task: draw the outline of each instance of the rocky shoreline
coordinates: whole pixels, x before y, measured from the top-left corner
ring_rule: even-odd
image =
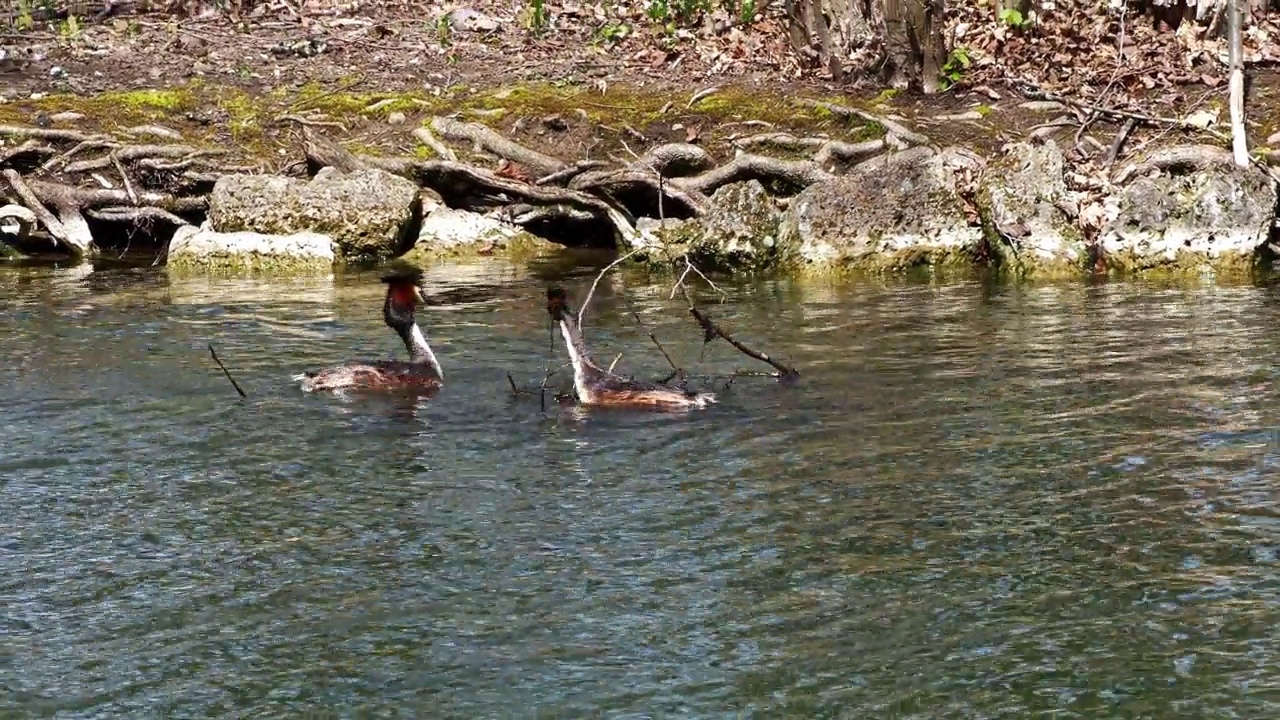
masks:
[[[1145,147],[1131,159],[1081,160],[1069,124],[1042,120],[1071,111],[1068,103],[1020,100],[1023,116],[1040,120],[1034,127],[1002,132],[985,142],[943,141],[954,132],[927,134],[896,112],[890,97],[862,104],[810,98],[692,97],[683,112],[670,100],[633,123],[639,100],[610,114],[606,103],[580,97],[522,104],[499,91],[469,105],[448,99],[366,99],[382,113],[355,112],[365,125],[359,138],[347,126],[353,119],[335,111],[285,116],[293,132],[276,134],[274,146],[230,145],[213,131],[191,140],[192,127],[238,123],[197,105],[157,102],[127,127],[59,108],[75,107],[75,98],[42,97],[4,106],[0,166],[7,182],[0,192],[0,246],[13,254],[58,250],[74,260],[91,261],[98,247],[125,234],[152,245],[173,271],[325,273],[339,266],[401,260],[425,266],[442,257],[535,253],[563,246],[611,247],[640,262],[734,273],[892,273],[920,267],[982,267],[1023,278],[1164,273],[1231,274],[1268,268],[1275,255],[1276,181],[1263,162],[1237,169],[1226,148],[1194,138]],[[759,117],[761,105],[776,105],[768,121]],[[694,110],[699,101],[711,103],[715,112]],[[359,142],[376,132],[381,144]]]

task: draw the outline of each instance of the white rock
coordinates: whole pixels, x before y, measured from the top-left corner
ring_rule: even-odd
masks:
[[[168,254],[169,266],[195,266],[228,267],[241,269],[331,267],[335,259],[334,242],[330,236],[307,231],[284,235],[272,235],[247,231],[222,233],[213,231],[207,223],[199,227],[189,225],[178,228],[170,242]]]

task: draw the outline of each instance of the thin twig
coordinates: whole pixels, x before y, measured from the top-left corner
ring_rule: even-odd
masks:
[[[676,364],[656,337],[653,331],[649,329],[637,313],[633,309],[632,314],[636,321],[645,331],[648,336],[662,354],[674,371],[681,372],[681,368]]]
[[[1104,168],[1110,168],[1118,157],[1127,139],[1136,126],[1138,121],[1128,117],[1125,121],[1110,147],[1103,161]]]
[[[222,370],[235,389],[242,398],[247,397],[246,393],[241,388],[218,357],[212,343],[207,344],[212,357],[215,362]]]
[[[757,351],[743,344],[726,333],[694,306],[689,311],[704,330],[704,342],[710,342],[718,337],[723,339],[748,356],[766,363],[778,370],[781,378],[793,378],[799,376],[799,371],[771,358],[763,352]]]
[[[636,248],[616,259],[606,266],[596,277],[591,286],[589,291],[584,300],[578,314],[578,325],[582,328],[582,322],[587,306],[591,300],[598,284],[605,274],[614,267],[618,265],[640,252],[642,248]]]

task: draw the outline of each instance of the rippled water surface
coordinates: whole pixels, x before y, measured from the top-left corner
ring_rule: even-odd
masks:
[[[161,271],[0,270],[0,716],[77,718],[522,717],[1280,718],[1280,523],[1277,519],[1280,299],[1270,287],[1174,289],[1136,284],[993,287],[974,282],[893,285],[780,282],[727,285],[727,302],[710,308],[730,331],[802,367],[798,387],[739,378],[712,409],[685,415],[585,412],[511,393],[506,371],[523,387],[538,383],[550,361],[542,291],[561,268],[492,266],[435,268],[428,289],[444,299],[421,314],[448,379],[435,398],[303,396],[288,380],[298,370],[403,352],[380,319],[382,287],[374,274],[306,282],[168,279]],[[665,362],[630,314],[639,312],[671,353],[704,374],[756,366],[720,342],[707,347],[662,280],[625,275],[603,281],[585,322],[599,359],[646,378],[664,374]],[[211,341],[250,397],[241,401],[207,354]],[[595,273],[581,267],[565,284],[580,299]]]

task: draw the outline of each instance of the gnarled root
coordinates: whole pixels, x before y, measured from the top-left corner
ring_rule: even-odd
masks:
[[[618,208],[595,196],[572,189],[550,186],[541,186],[502,176],[491,171],[457,162],[441,160],[416,160],[405,158],[385,158],[354,154],[330,140],[316,135],[308,135],[304,148],[308,166],[317,169],[330,165],[346,172],[367,168],[377,168],[409,179],[438,193],[448,206],[474,209],[522,203],[528,206],[561,209],[560,211],[546,210],[532,215],[528,209],[521,212],[526,227],[553,215],[574,221],[586,214],[610,224],[613,228],[615,243],[631,244],[638,236],[630,219]]]
[[[569,184],[570,188],[599,195],[606,194],[627,208],[634,216],[686,218],[702,215],[706,209],[707,198],[695,190],[684,190],[667,181],[663,182],[656,174],[643,172],[632,169],[592,171],[578,176]]]
[[[539,175],[551,174],[565,168],[565,163],[557,159],[527,148],[504,137],[486,126],[476,123],[467,123],[444,117],[434,117],[431,123],[432,130],[447,138],[466,140],[479,147],[500,157],[528,168]]]
[[[694,175],[708,171],[715,167],[715,163],[704,148],[688,143],[668,143],[651,148],[630,164],[629,169],[644,172],[655,172],[665,178],[673,178]]]
[[[116,208],[115,212],[106,214],[119,216],[121,205],[141,215],[150,210],[177,212],[204,212],[206,205],[206,198],[184,198],[152,191],[137,192],[130,189],[92,189],[39,180],[24,180],[14,169],[4,169],[3,175],[13,190],[54,240],[65,245],[74,256],[83,257],[92,251],[93,237],[84,213],[99,208]]]
[[[772,181],[794,188],[802,189],[815,183],[833,179],[833,175],[824,170],[816,162],[783,160],[750,154],[739,154],[732,161],[714,169],[690,178],[675,178],[671,182],[681,189],[709,195],[723,185],[750,180]]]
[[[1124,184],[1134,177],[1155,170],[1166,172],[1193,172],[1210,168],[1235,167],[1231,150],[1209,145],[1185,145],[1155,151],[1141,161],[1128,164],[1121,168],[1112,179],[1113,184]]]

